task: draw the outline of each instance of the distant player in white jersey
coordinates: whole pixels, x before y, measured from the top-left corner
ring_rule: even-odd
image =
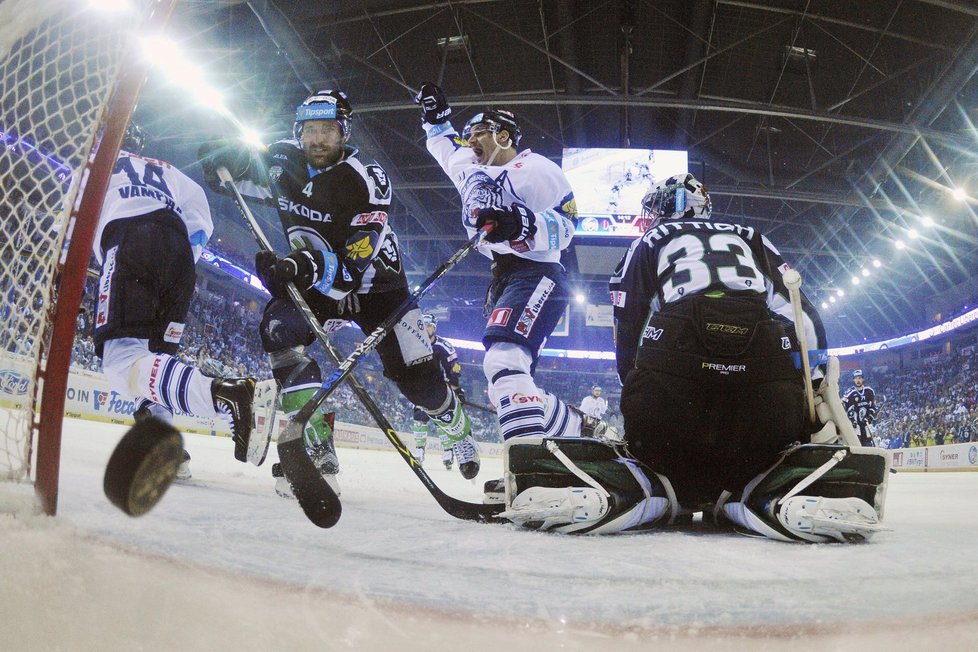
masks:
[[[583,399],[579,409],[586,415],[598,419],[602,418],[607,410],[607,400],[602,397],[602,388],[595,384],[591,389],[591,393]]]
[[[434,84],[424,83],[416,99],[422,108],[422,123],[427,135],[427,148],[457,188],[463,204],[462,224],[471,238],[483,225],[494,225],[479,251],[492,260],[493,279],[486,296],[487,323],[482,337],[485,348],[484,372],[489,384],[489,398],[496,407],[503,439],[529,435],[560,435],[580,432],[580,416],[551,394],[536,386],[531,373],[546,338],[551,334],[568,303],[569,289],[560,254],[570,245],[578,218],[572,189],[561,168],[548,159],[529,150],[517,150],[521,132],[513,113],[500,109],[487,109],[469,120],[460,136],[449,120],[452,111],[442,90]]]
[[[203,188],[167,162],[140,156],[146,138],[138,127],[130,124],[106,193],[93,247],[101,267],[94,327],[95,348],[113,391],[138,398],[134,416],[137,421],[152,416],[171,424],[174,411],[209,418],[230,418],[237,460],[246,461],[249,440],[253,427],[254,378],[211,378],[176,358],[196,280],[195,265],[214,228]],[[185,452],[178,478],[189,478],[188,456]]]

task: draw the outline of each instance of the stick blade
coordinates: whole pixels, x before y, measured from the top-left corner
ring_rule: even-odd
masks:
[[[319,528],[331,528],[338,522],[342,512],[342,506],[338,496],[322,476],[308,455],[302,437],[291,438],[287,437],[280,438],[277,448],[283,472],[290,484],[294,495],[309,520]],[[289,427],[296,425],[290,422]]]

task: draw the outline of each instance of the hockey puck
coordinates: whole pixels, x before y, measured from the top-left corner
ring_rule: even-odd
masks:
[[[167,423],[153,416],[140,421],[129,430],[117,445],[108,462],[104,478],[103,489],[109,501],[128,515],[135,517],[146,513],[157,504],[175,478],[183,457],[183,440],[180,432]]]

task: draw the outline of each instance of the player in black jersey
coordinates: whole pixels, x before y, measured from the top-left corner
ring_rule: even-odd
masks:
[[[220,188],[213,170],[223,164],[235,179],[242,194],[256,198],[276,208],[293,253],[281,258],[263,251],[256,258],[257,273],[274,298],[266,305],[260,331],[263,347],[269,355],[274,376],[282,386],[282,407],[288,415],[297,412],[321,385],[322,375],[318,364],[304,351],[316,338],[285,291],[287,282],[295,283],[328,333],[350,319],[368,335],[410,296],[397,239],[387,220],[393,190],[385,172],[376,162],[361,162],[356,148],[348,144],[353,110],[344,92],[324,89],[307,98],[297,109],[292,139],[277,141],[254,157],[239,147],[204,147],[200,156],[209,185]],[[391,378],[408,400],[422,408],[454,447],[461,474],[468,479],[477,476],[480,461],[470,431],[469,420],[434,360],[418,307],[413,308],[377,347],[387,377]],[[339,470],[330,426],[320,411],[307,426],[306,442],[329,482]]]
[[[872,424],[875,422],[877,414],[877,403],[874,389],[865,385],[862,370],[858,369],[853,371],[853,386],[848,389],[842,399],[843,405],[860,441],[863,446],[873,446]]]
[[[433,350],[434,358],[452,389],[461,401],[465,400],[464,392],[460,386],[461,365],[458,360],[458,355],[453,345],[443,338],[437,336],[437,321],[434,315],[430,313],[423,313],[423,319]],[[424,410],[416,406],[413,412],[413,430],[415,438],[415,445],[414,456],[420,463],[424,462],[429,426],[431,419]],[[444,436],[439,435],[443,448],[442,462],[448,470],[452,468],[454,455],[451,445]]]

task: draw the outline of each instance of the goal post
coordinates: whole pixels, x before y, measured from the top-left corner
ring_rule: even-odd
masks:
[[[0,228],[0,285],[3,326],[0,342],[0,480],[33,482],[44,512],[56,513],[62,425],[69,367],[84,281],[102,202],[121,142],[147,70],[136,41],[141,27],[162,27],[172,10],[175,0],[100,0],[3,0],[0,4]]]

